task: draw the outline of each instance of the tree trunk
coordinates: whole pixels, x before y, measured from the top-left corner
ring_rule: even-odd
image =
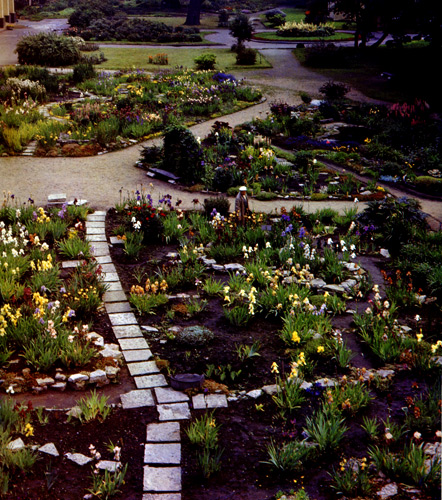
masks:
[[[200,14],[201,10],[202,0],[190,0],[188,7],[186,20],[185,25],[192,25],[190,26],[200,25]]]
[[[384,32],[382,36],[374,43],[369,47],[375,48],[379,47],[387,37],[389,33],[388,32]]]

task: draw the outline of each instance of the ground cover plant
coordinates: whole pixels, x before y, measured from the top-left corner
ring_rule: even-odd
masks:
[[[223,216],[214,208],[216,200],[207,200],[205,211],[181,212],[179,201],[167,196],[155,202],[147,188],[128,195],[108,216],[108,234],[121,234],[122,246],[113,250],[113,257],[141,324],[157,328],[146,336],[166,376],[192,372],[206,376],[202,394],[221,391],[229,395],[229,407],[210,413],[194,410],[194,421],[186,427],[183,495],[187,498],[221,498],[236,490],[244,498],[273,499],[278,492],[303,487],[310,498],[324,499],[374,494],[387,484],[395,482],[403,498],[411,498],[416,487],[420,498],[437,498],[440,493],[440,455],[428,455],[440,444],[440,367],[436,362],[442,341],[435,317],[440,317],[440,308],[431,297],[438,289],[410,287],[411,274],[401,280],[400,257],[379,262],[379,248],[389,249],[395,255],[395,241],[401,237],[402,224],[390,228],[394,237],[387,237],[385,222],[373,217],[388,202],[393,220],[405,210],[419,209],[412,201],[394,200],[375,202],[362,216],[351,215],[345,220],[331,211],[328,215],[333,230],[313,231],[322,213],[306,214],[299,208],[269,215],[252,213],[244,226],[238,223],[234,214]],[[411,219],[408,235],[414,246],[427,234],[421,218]],[[132,234],[141,236],[137,252],[129,253]]]

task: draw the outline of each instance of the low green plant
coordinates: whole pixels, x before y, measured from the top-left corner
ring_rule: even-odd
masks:
[[[144,236],[142,232],[138,232],[126,232],[124,242],[124,251],[128,259],[132,260],[133,259],[137,259],[140,253],[144,246],[143,244]]]
[[[215,54],[206,53],[199,56],[194,59],[194,61],[197,70],[212,70],[215,68],[216,62],[216,58]]]
[[[305,467],[305,462],[311,457],[314,452],[314,447],[308,445],[305,440],[303,441],[298,441],[294,440],[279,445],[272,441],[267,447],[267,451],[269,459],[263,463],[268,464],[279,471],[286,472],[291,472],[299,470]]]
[[[166,304],[169,300],[166,294],[162,293],[154,294],[148,294],[146,293],[141,295],[136,293],[131,293],[129,299],[130,303],[135,307],[140,314],[155,314],[155,309],[156,309]]]
[[[351,498],[368,495],[372,491],[372,486],[370,482],[370,477],[366,457],[360,460],[352,459],[348,461],[344,459],[340,464],[340,470],[336,471],[333,467],[333,472],[328,474],[332,477],[331,487],[340,495],[345,495]]]
[[[124,483],[124,479],[127,472],[127,463],[121,469],[111,472],[105,469],[104,474],[97,474],[93,473],[91,476],[92,480],[92,487],[87,490],[95,497],[106,500],[116,495],[122,491],[119,489]]]
[[[350,382],[350,383],[345,382],[328,389],[326,394],[328,407],[332,411],[340,412],[352,415],[354,415],[362,409],[367,407],[372,399],[365,384],[359,382],[355,383]]]
[[[362,429],[366,432],[370,440],[374,441],[375,440],[379,437],[380,430],[379,429],[379,423],[376,418],[370,418],[366,416],[363,416],[363,422],[361,425]]]
[[[88,422],[97,419],[102,423],[108,417],[111,411],[111,408],[108,404],[108,400],[109,398],[103,395],[99,397],[95,389],[88,396],[79,400],[77,404],[81,411],[80,412],[78,417],[81,423]]]
[[[307,417],[306,422],[306,426],[304,430],[314,442],[318,444],[318,448],[321,453],[323,453],[337,449],[348,428],[345,424],[345,419],[341,417],[341,413],[332,410],[328,411],[326,407],[324,407],[317,411],[316,411],[312,417]]]
[[[44,412],[46,412],[46,411],[44,406],[39,406],[35,408],[35,413],[37,417],[39,423],[44,426],[48,424],[49,420],[49,414]]]
[[[244,326],[248,324],[252,316],[249,313],[249,309],[247,305],[238,305],[231,308],[227,307],[223,308],[225,318],[226,318],[229,323],[235,326]]]
[[[187,310],[187,315],[190,319],[191,318],[199,314],[205,310],[208,304],[208,301],[204,299],[203,300],[199,300],[195,298],[191,298],[193,299],[188,300],[186,304]]]
[[[207,365],[205,374],[207,378],[217,377],[221,382],[234,382],[241,374],[243,370],[234,370],[231,364],[223,365],[217,365],[212,364]]]
[[[249,359],[261,356],[259,350],[261,346],[260,341],[256,341],[251,345],[247,345],[241,344],[235,346],[235,350],[240,361],[244,362]]]
[[[65,239],[58,241],[58,249],[61,255],[69,259],[85,258],[85,259],[90,257],[90,243],[82,239],[78,235]]]
[[[223,288],[223,284],[219,281],[210,276],[204,281],[203,286],[203,291],[208,295],[212,297],[221,295],[222,293]]]
[[[283,380],[278,376],[276,380],[277,386],[277,392],[271,397],[279,409],[281,417],[285,417],[287,413],[291,413],[296,409],[300,408],[306,399],[305,392],[301,386],[302,384],[302,380],[297,380],[289,378]]]

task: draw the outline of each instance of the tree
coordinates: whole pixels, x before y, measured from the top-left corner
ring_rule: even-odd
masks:
[[[186,20],[184,24],[193,26],[200,25],[200,18],[202,2],[204,0],[190,0],[189,3],[187,13]]]
[[[327,22],[329,15],[329,4],[328,0],[308,0],[306,13],[305,22],[312,23],[318,25]]]
[[[237,39],[237,51],[240,51],[243,47],[244,41],[248,41],[251,39],[253,31],[253,27],[248,17],[244,14],[239,14],[229,23],[230,30],[230,34]]]

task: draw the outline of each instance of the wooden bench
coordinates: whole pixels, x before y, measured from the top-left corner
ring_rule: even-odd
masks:
[[[153,173],[155,177],[171,182],[176,182],[181,178],[174,174],[165,170],[157,168],[150,168],[148,172],[149,176],[149,173]]]

